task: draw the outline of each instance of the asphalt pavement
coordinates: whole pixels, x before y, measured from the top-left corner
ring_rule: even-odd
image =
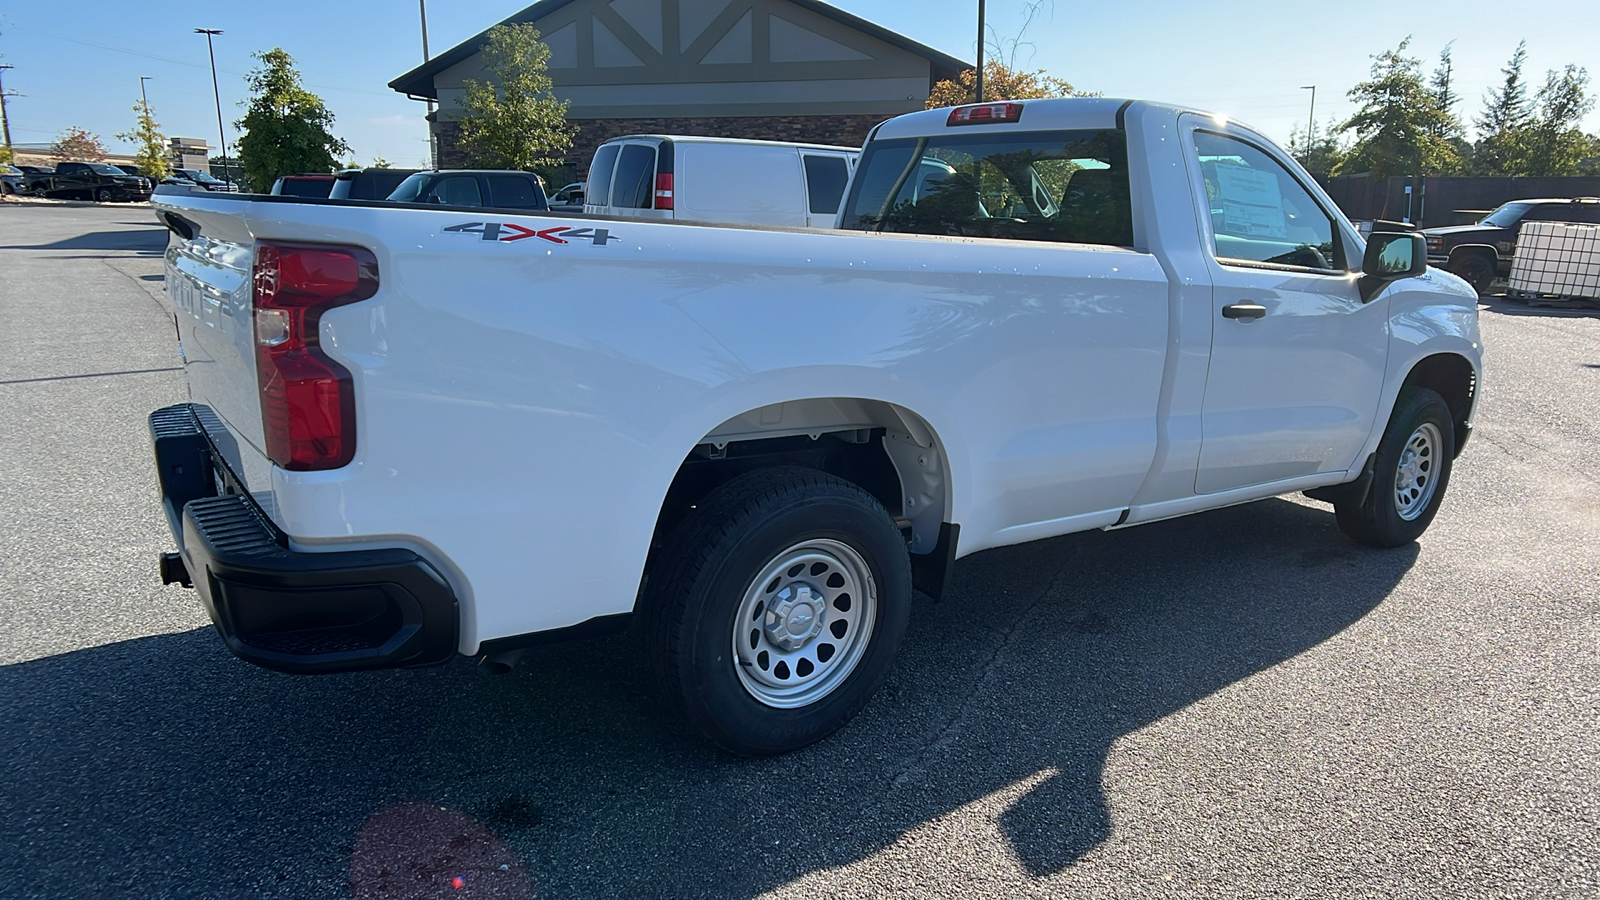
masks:
[[[210,629],[192,591],[158,584],[156,555],[173,547],[157,505],[144,416],[185,396],[170,317],[159,290],[164,233],[145,206],[0,205],[0,896],[9,897],[1113,897],[1597,897],[1600,882],[1600,313],[1533,309],[1494,299],[1482,306],[1488,373],[1476,434],[1457,464],[1442,513],[1418,544],[1389,552],[1356,547],[1336,530],[1329,507],[1295,496],[1120,531],[1078,535],[966,557],[944,602],[920,601],[894,675],[861,717],[829,741],[779,759],[733,759],[681,732],[655,708],[636,644],[620,636],[545,649],[508,676],[482,676],[468,660],[427,670],[296,678],[235,661]]]

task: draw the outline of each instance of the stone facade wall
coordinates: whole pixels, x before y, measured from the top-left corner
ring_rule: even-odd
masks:
[[[610,138],[631,134],[675,134],[825,144],[860,148],[872,127],[890,116],[868,114],[862,115],[722,117],[718,118],[645,118],[572,120],[580,128],[567,157],[582,179],[587,179],[587,169],[597,147]],[[432,126],[439,142],[440,167],[447,168],[466,166],[465,155],[459,145],[459,123],[441,120]]]

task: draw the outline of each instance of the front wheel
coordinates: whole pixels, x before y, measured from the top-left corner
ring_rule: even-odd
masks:
[[[1464,279],[1480,296],[1487,293],[1497,274],[1497,264],[1483,253],[1472,252],[1459,255],[1450,261],[1448,270]]]
[[[784,753],[829,736],[860,710],[886,677],[908,623],[911,588],[909,559],[903,537],[884,507],[858,486],[815,470],[787,467],[755,471],[723,484],[698,505],[661,548],[645,596],[656,674],[668,700],[712,741],[734,752],[757,755]]]
[[[1443,398],[1431,389],[1409,388],[1402,391],[1380,442],[1374,463],[1374,478],[1365,498],[1359,503],[1352,501],[1335,502],[1336,523],[1351,539],[1375,547],[1397,547],[1416,540],[1428,527],[1442,503],[1451,471],[1455,445],[1453,417]]]
[[[94,199],[102,203],[111,202],[113,196],[111,190],[107,188],[100,188],[94,192]]]

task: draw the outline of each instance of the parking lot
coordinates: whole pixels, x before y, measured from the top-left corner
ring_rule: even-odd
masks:
[[[940,603],[921,598],[895,672],[861,717],[827,742],[778,759],[733,759],[681,732],[655,708],[637,643],[625,636],[550,647],[507,676],[484,676],[465,658],[441,669],[304,677],[274,674],[232,659],[210,628],[192,591],[158,584],[156,555],[173,547],[157,504],[144,416],[186,396],[160,277],[165,234],[144,205],[0,204],[0,872],[3,897],[963,897],[1590,897],[1600,888],[1600,314],[1483,302],[1487,378],[1477,424],[1438,520],[1416,546],[1372,551],[1343,538],[1327,505],[1292,496],[1112,533],[1095,532],[981,553],[958,563],[954,590]]]

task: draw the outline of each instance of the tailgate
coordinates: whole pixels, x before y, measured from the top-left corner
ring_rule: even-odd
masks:
[[[176,317],[190,396],[211,439],[236,476],[253,495],[270,491],[271,464],[263,452],[263,429],[256,370],[251,299],[251,265],[254,240],[240,215],[248,201],[232,198],[185,200],[184,208],[162,213],[163,217],[177,216],[175,236],[166,254],[165,283]]]

